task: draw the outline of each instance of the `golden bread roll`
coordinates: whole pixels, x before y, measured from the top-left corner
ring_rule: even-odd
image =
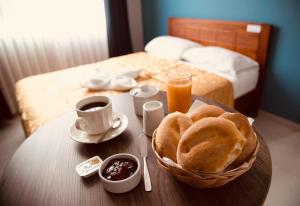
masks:
[[[191,115],[191,119],[195,122],[203,118],[208,117],[217,117],[224,113],[225,111],[221,108],[217,106],[211,105],[202,105],[204,106],[199,106]]]
[[[246,143],[243,148],[242,152],[233,163],[232,165],[235,166],[239,165],[248,160],[254,151],[256,147],[256,138],[253,130],[246,116],[243,115],[239,113],[229,113],[227,112],[223,114],[219,117],[227,119],[233,122],[241,133],[245,136],[246,140]]]
[[[176,162],[176,153],[179,140],[188,127],[190,127],[193,123],[189,116],[185,114],[179,112],[175,112],[166,116],[162,121],[157,130],[156,136],[155,139],[156,150],[161,156],[170,158],[171,159]]]
[[[179,142],[177,152],[177,162],[185,169],[194,172],[218,173],[221,172],[239,156],[246,141],[246,139],[239,131],[236,127],[233,122],[222,118],[208,117],[200,120],[195,123],[185,131]]]

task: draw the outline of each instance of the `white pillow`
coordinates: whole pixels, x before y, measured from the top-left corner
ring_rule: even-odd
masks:
[[[205,47],[197,48],[192,48],[186,51],[181,55],[184,60],[197,65],[203,68],[211,70],[215,70],[223,73],[232,74],[236,74],[242,71],[258,67],[258,63],[252,59],[239,53],[224,48],[213,46],[209,46]]]
[[[182,53],[186,50],[194,47],[198,47],[202,45],[186,39],[172,36],[160,36],[151,40],[145,47],[145,51],[148,52],[167,58],[177,60],[181,59]]]

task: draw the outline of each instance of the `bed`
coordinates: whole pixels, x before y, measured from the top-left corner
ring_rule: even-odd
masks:
[[[266,70],[267,57],[271,26],[266,24],[254,24],[260,26],[260,33],[247,32],[247,22],[235,22],[195,19],[169,18],[169,35],[180,37],[187,39],[206,45],[215,45],[231,49],[237,51],[258,61],[261,69],[248,73],[244,73],[234,80],[227,76],[202,69],[194,64],[182,61],[175,61],[145,52],[141,52],[113,58],[93,64],[85,65],[30,77],[20,80],[16,85],[16,95],[23,125],[27,136],[34,132],[38,127],[42,125],[73,107],[76,101],[85,96],[98,94],[111,95],[121,93],[118,91],[91,91],[81,86],[82,80],[89,77],[94,74],[96,68],[107,69],[116,74],[132,70],[143,69],[137,80],[138,84],[146,84],[157,85],[160,89],[164,91],[167,78],[168,69],[180,69],[184,67],[192,71],[193,79],[192,93],[195,95],[201,95],[215,100],[229,106],[234,106],[239,110],[248,114],[256,114],[258,109]]]
[[[231,50],[236,51],[257,61],[259,64],[258,78],[257,83],[253,89],[242,94],[238,94],[234,102],[235,104],[235,109],[243,113],[253,116],[257,115],[261,100],[262,94],[267,68],[268,55],[271,36],[271,25],[269,24],[250,22],[230,21],[183,18],[169,18],[168,27],[170,35],[185,38],[206,45],[214,45],[226,48]],[[236,88],[240,88],[244,81],[242,80],[234,85]],[[245,81],[253,81],[253,79],[247,79],[248,74],[244,74],[243,77]]]

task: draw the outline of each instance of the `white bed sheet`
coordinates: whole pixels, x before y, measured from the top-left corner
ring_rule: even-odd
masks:
[[[249,92],[255,89],[258,81],[259,74],[259,70],[258,66],[255,70],[255,68],[243,71],[238,74],[236,79],[232,82],[233,84],[234,94],[234,98],[236,99]]]
[[[225,78],[232,82],[233,86],[234,99],[236,99],[251,91],[255,89],[258,81],[259,71],[259,66],[255,67],[240,72],[236,75],[225,74],[218,71],[209,70],[208,68],[202,68],[198,65],[183,61],[179,61],[185,64],[191,65],[200,69],[216,74]]]

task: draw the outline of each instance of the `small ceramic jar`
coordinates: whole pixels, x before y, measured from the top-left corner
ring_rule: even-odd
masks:
[[[130,90],[130,93],[133,99],[134,110],[135,110],[136,115],[141,116],[143,116],[143,104],[149,101],[155,100],[159,100],[159,88],[155,86],[145,85],[137,87],[136,87]]]

